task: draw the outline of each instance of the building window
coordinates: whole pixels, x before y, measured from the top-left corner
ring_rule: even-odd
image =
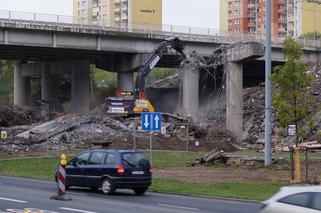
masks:
[[[254,33],[256,32],[256,28],[254,27],[250,27],[248,28],[249,32]]]
[[[253,7],[254,8],[249,8],[248,11],[248,13],[256,13],[256,9]]]
[[[240,24],[241,22],[241,20],[239,19],[235,19],[234,22],[234,24]]]
[[[235,10],[234,13],[234,15],[239,16],[241,13],[241,11],[239,10]]]

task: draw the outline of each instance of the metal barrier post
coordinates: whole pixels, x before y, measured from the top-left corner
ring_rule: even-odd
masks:
[[[65,154],[61,154],[61,159],[59,165],[58,163],[57,180],[57,195],[55,195],[49,198],[51,199],[65,201],[70,201],[73,199],[69,196],[66,196],[65,189],[66,191],[66,165],[67,163]]]

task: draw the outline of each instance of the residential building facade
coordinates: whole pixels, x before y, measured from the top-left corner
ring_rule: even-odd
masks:
[[[321,32],[321,22],[317,20],[321,20],[321,0],[271,0],[271,17],[272,35],[277,37],[298,36],[310,32]],[[220,28],[221,32],[225,32],[227,34],[247,34],[264,35],[265,31],[265,0],[220,0],[220,15]]]
[[[97,23],[110,26],[124,26],[143,25],[162,26],[162,0],[73,0],[73,10],[74,22],[79,23],[93,24]]]

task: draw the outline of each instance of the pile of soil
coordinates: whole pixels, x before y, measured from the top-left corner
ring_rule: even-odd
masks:
[[[39,111],[28,107],[17,106],[11,107],[5,107],[1,106],[0,109],[0,127],[7,127],[24,125],[28,125],[39,122],[45,120],[46,116]]]

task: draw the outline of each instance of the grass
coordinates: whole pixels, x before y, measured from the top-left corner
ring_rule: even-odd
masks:
[[[150,189],[153,191],[177,193],[182,194],[197,195],[223,197],[253,200],[262,200],[266,199],[276,192],[281,187],[287,183],[279,182],[223,182],[212,184],[193,183],[176,180],[155,178]],[[38,179],[53,180],[54,173],[60,158],[48,158],[6,159],[0,160],[0,174],[12,176],[28,177]],[[183,152],[163,152],[159,151],[157,152],[153,152],[153,167],[157,168],[176,167],[185,166],[187,162],[194,162],[195,158],[202,156],[205,153]]]
[[[53,179],[53,175],[59,161],[59,158],[37,158],[15,159],[8,159],[8,158],[4,160],[0,160],[0,173],[5,175],[14,176],[29,177],[39,179],[45,179],[49,180]],[[187,162],[191,162],[195,160],[195,158],[200,156],[203,154],[199,153],[189,152],[190,153],[182,152],[153,152],[153,167],[156,168],[170,167],[185,166]],[[145,154],[148,156],[148,153]]]
[[[34,159],[36,158],[32,159],[12,159],[14,160],[9,159],[2,161],[0,161],[0,174],[11,176],[28,177],[38,179],[53,180],[54,176],[54,171],[56,170],[58,162],[59,162],[59,158],[40,158]]]
[[[176,180],[164,179],[154,179],[153,184],[150,189],[157,192],[170,192],[182,194],[210,196],[221,197],[242,199],[251,200],[258,200],[260,201],[268,199],[270,197],[280,189],[280,187],[287,185],[285,182],[221,182],[210,185],[197,183],[189,183],[181,181]]]
[[[190,162],[195,162],[195,159],[200,157],[204,155],[206,153],[202,152],[173,152],[163,151],[159,151],[157,152],[153,152],[152,155],[152,161],[153,167],[157,168],[174,167],[178,167],[185,166]],[[145,152],[146,156],[149,156],[149,152]]]
[[[176,69],[162,68],[154,68],[152,72],[148,75],[147,81],[150,82],[152,82],[163,78],[172,74],[176,72]],[[115,72],[110,72],[95,68],[95,70],[93,74],[96,82],[101,82],[101,80],[105,80],[113,82],[116,82],[117,78],[117,73]],[[134,76],[134,80],[136,79]]]

